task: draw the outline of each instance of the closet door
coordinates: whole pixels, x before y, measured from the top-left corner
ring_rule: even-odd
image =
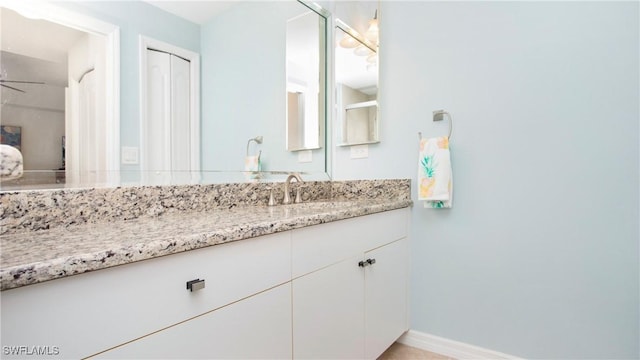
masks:
[[[150,171],[161,171],[157,173],[147,173],[153,183],[169,183],[173,177],[174,182],[182,180],[175,177],[184,177],[189,178],[189,174],[183,171],[191,170],[191,155],[190,138],[191,134],[190,103],[190,62],[170,53],[147,49],[147,79],[146,130],[143,161],[143,170]]]
[[[147,49],[147,90],[146,119],[146,144],[144,144],[143,166],[143,170],[151,171],[164,170],[170,170],[169,166],[171,158],[171,127],[171,69],[170,54]],[[154,182],[163,180],[154,178]]]
[[[178,171],[190,170],[190,135],[191,131],[190,126],[190,62],[172,54],[171,57],[171,141],[171,170],[180,170]]]

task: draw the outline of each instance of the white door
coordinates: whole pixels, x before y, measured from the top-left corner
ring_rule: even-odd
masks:
[[[65,132],[66,138],[66,157],[65,161],[67,182],[72,183],[101,183],[106,181],[106,142],[105,138],[106,126],[99,114],[98,107],[96,103],[97,99],[96,71],[91,71],[82,76],[79,82],[70,79],[67,95]]]
[[[174,173],[178,171],[191,171],[191,125],[190,62],[170,53],[147,49],[147,72],[146,123],[143,127],[144,137],[142,160],[142,168],[154,183],[167,183],[171,181],[173,171],[173,181],[177,180],[175,176],[190,178],[188,173]]]
[[[82,176],[90,176],[103,168],[101,165],[104,159],[101,153],[102,144],[99,140],[102,134],[96,120],[96,106],[95,101],[96,97],[96,93],[94,77],[93,71],[86,74],[80,81],[78,88],[79,92],[80,140],[80,149],[85,149],[80,151],[79,156],[79,161],[81,172],[81,181],[90,179],[83,179]]]

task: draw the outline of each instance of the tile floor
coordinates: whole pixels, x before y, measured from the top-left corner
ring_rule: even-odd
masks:
[[[383,353],[377,360],[455,360],[455,359],[439,354],[419,349],[398,343],[396,342]]]

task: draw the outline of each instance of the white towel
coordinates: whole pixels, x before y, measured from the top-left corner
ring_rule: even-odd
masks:
[[[452,172],[448,137],[436,137],[438,138],[421,139],[418,164],[418,200],[425,201],[424,206],[430,208],[451,208],[453,191],[452,182]]]
[[[244,168],[245,170],[244,175],[247,180],[253,180],[261,178],[261,165],[262,167],[261,158],[261,151],[259,151],[257,156],[246,156],[244,160]]]
[[[260,171],[260,161],[259,156],[246,156],[244,160],[244,170],[247,172],[256,172]]]

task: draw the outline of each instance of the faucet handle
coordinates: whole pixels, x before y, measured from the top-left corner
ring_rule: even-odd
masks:
[[[294,202],[295,203],[300,203],[302,202],[301,195],[301,187],[298,187],[296,190],[296,196]]]
[[[276,204],[273,193],[273,189],[270,189],[270,195],[269,197],[268,206],[275,206]]]
[[[284,195],[283,199],[282,204],[285,205],[289,204],[291,201],[290,197],[289,190],[288,186],[285,186]]]

